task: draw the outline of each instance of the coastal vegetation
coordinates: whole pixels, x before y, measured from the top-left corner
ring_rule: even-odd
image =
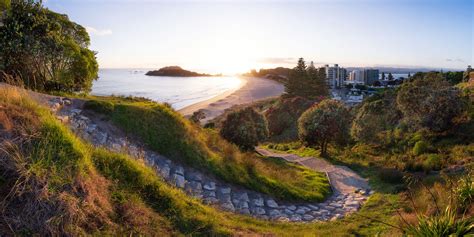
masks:
[[[53,12],[43,7],[40,1],[12,1],[5,15],[0,31],[0,69],[4,74],[0,75],[0,81],[6,81],[5,74],[12,75],[17,82],[32,90],[51,92],[55,91],[68,92],[87,92],[91,89],[93,80],[97,79],[98,69],[95,53],[89,49],[90,39],[84,27],[69,20],[67,16]]]
[[[214,76],[210,74],[203,74],[186,70],[185,70],[178,66],[168,66],[166,67],[161,68],[158,70],[148,71],[145,75],[152,76],[160,76],[179,77],[195,77],[210,76]]]

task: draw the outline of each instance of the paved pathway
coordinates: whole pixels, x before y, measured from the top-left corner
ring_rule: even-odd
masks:
[[[316,171],[323,172],[327,173],[331,183],[334,192],[340,194],[348,194],[353,193],[357,190],[366,190],[370,188],[366,179],[363,178],[349,168],[344,166],[334,165],[324,159],[311,157],[301,157],[297,155],[293,154],[278,153],[274,152],[258,147],[255,150],[259,153],[265,156],[281,158],[291,162],[297,163]]]

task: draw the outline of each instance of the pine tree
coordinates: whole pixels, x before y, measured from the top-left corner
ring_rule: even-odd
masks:
[[[389,72],[388,79],[390,81],[394,80],[394,78],[391,72],[390,74]]]
[[[386,73],[382,72],[382,76],[381,80],[385,80],[385,74]]]
[[[296,67],[291,70],[289,79],[285,86],[286,93],[290,96],[300,96],[309,99],[314,99],[320,96],[328,96],[329,94],[325,78],[324,70],[320,70],[316,69],[313,62],[307,67],[305,63],[303,58],[300,58]]]

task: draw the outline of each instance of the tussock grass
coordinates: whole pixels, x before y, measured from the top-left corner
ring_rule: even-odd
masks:
[[[95,97],[84,104],[86,108],[105,115],[117,126],[136,139],[141,140],[150,148],[173,159],[214,175],[228,182],[244,186],[253,190],[269,194],[283,200],[322,201],[330,192],[330,186],[324,174],[312,171],[301,167],[277,160],[258,156],[252,153],[243,153],[235,146],[223,140],[215,131],[204,129],[188,121],[168,106],[142,99],[136,98],[110,97]],[[112,112],[103,112],[112,110]]]

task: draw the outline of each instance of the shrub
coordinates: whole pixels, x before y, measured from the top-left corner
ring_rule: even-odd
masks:
[[[458,179],[458,184],[455,190],[456,196],[457,201],[461,209],[464,209],[468,207],[473,202],[474,198],[474,181],[472,177],[472,172],[469,172],[468,174],[464,176],[459,180]]]
[[[392,184],[402,184],[404,175],[402,172],[396,169],[386,168],[381,168],[378,173],[378,177],[384,182]]]
[[[277,136],[285,133],[288,136],[287,139],[297,139],[297,121],[301,114],[305,111],[310,107],[312,103],[311,101],[301,97],[293,97],[291,98],[280,98],[280,100],[269,108],[265,113],[265,116],[268,122],[268,127],[270,136]]]
[[[106,101],[93,100],[89,100],[84,103],[84,109],[86,109],[99,113],[109,113],[113,112],[114,108],[114,104],[110,102]]]
[[[459,90],[453,87],[438,73],[430,73],[421,78],[403,84],[397,94],[397,107],[403,114],[405,119],[414,129],[425,128],[435,132],[442,132],[452,127],[454,118],[460,115],[465,109],[465,104],[460,95]]]
[[[258,145],[258,142],[263,140],[268,137],[268,132],[267,123],[265,117],[257,112],[253,109],[249,107],[230,113],[223,122],[222,127],[220,133],[223,138],[237,145],[243,150],[253,150],[256,145]]]
[[[351,121],[351,115],[345,106],[341,102],[334,100],[324,100],[319,104],[311,108],[304,112],[298,121],[298,129],[300,140],[311,146],[316,145],[320,146],[322,156],[327,155],[327,147],[329,143],[345,144],[349,135],[349,125]]]
[[[440,170],[442,166],[442,156],[438,154],[428,154],[423,162],[423,169],[426,171],[436,170]]]
[[[423,154],[427,152],[429,148],[429,144],[426,142],[422,140],[417,142],[416,142],[412,150],[413,154],[418,156],[419,155]]]
[[[404,233],[410,236],[463,236],[467,234],[472,234],[474,230],[474,220],[471,218],[462,218],[457,215],[455,210],[448,206],[445,211],[437,215],[429,216],[418,216],[417,224],[413,225],[409,225],[403,228]]]

